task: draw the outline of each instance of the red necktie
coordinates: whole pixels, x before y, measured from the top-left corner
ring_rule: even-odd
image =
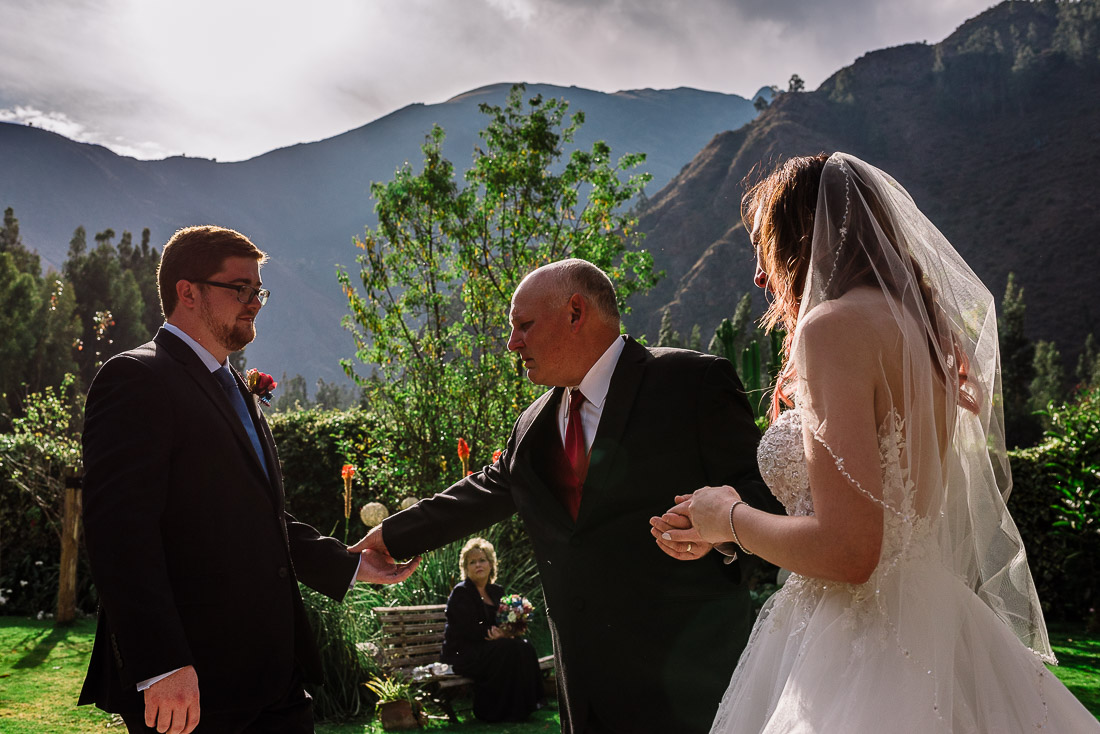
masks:
[[[575,520],[579,509],[582,487],[587,473],[588,465],[588,459],[585,442],[583,422],[580,409],[585,399],[584,395],[577,389],[572,389],[571,393],[568,414],[568,419],[564,442],[564,451],[573,469],[577,479],[575,495],[567,498],[567,508]]]

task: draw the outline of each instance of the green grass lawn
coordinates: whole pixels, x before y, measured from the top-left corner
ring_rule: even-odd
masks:
[[[93,620],[82,620],[69,628],[55,628],[50,620],[40,621],[18,617],[0,617],[0,730],[5,734],[53,734],[69,732],[125,732],[121,720],[92,707],[77,707],[75,703],[90,655],[95,624]],[[1050,637],[1062,665],[1052,670],[1094,714],[1100,718],[1100,639],[1086,637],[1078,628],[1054,627]],[[529,721],[519,725],[488,725],[474,721],[467,711],[457,727],[441,720],[430,722],[429,728],[472,734],[550,734],[559,730],[557,709],[552,708],[536,713]],[[318,724],[318,734],[379,734],[382,730],[376,721],[361,720],[352,722]]]

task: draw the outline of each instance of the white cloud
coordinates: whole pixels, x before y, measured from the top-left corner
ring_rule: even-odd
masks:
[[[434,103],[488,83],[521,81],[574,85],[607,91],[688,86],[749,96],[766,84],[784,85],[797,72],[811,89],[837,70],[870,50],[912,41],[939,41],[992,0],[821,0],[815,3],[787,0],[468,0],[332,0],[311,4],[288,0],[191,0],[183,4],[137,0],[54,0],[49,3],[0,0],[0,106],[13,116],[20,107],[41,112],[41,125],[144,158],[179,152],[234,161],[299,141],[320,139],[354,128],[413,102]]]
[[[36,127],[57,133],[74,141],[104,145],[120,155],[143,159],[162,158],[171,153],[157,143],[150,141],[136,143],[121,136],[109,136],[99,131],[90,129],[62,112],[55,111],[47,112],[29,106],[17,106],[13,108],[0,108],[0,122],[16,123]]]

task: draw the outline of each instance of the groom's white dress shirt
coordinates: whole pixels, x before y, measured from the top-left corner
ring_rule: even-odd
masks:
[[[610,382],[625,344],[626,336],[622,335],[613,342],[584,376],[579,385],[567,388],[563,393],[558,410],[558,419],[559,431],[564,445],[565,435],[568,423],[569,405],[573,390],[580,390],[586,399],[580,408],[581,418],[583,423],[586,453],[590,451],[600,420],[606,400]]]

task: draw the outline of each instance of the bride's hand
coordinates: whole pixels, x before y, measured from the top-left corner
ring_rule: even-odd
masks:
[[[657,542],[660,549],[668,555],[679,560],[694,560],[701,557],[710,551],[712,546],[692,531],[692,525],[689,517],[675,512],[671,509],[659,517],[650,518],[651,534]],[[675,541],[667,540],[664,535],[674,530],[686,532],[680,539]],[[675,502],[679,504],[692,496],[688,495],[676,495]]]
[[[666,517],[671,513],[681,515],[689,519],[691,524],[690,530],[674,529],[666,531],[662,536],[664,540],[674,543],[684,541],[696,536],[705,543],[715,544],[731,540],[728,517],[730,506],[741,497],[734,488],[727,485],[718,487],[703,487],[681,501],[666,513]]]

